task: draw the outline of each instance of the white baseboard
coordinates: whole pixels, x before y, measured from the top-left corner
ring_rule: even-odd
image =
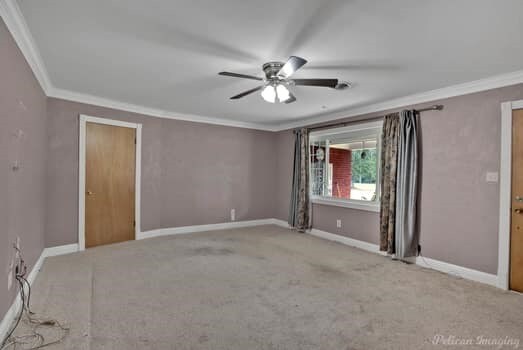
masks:
[[[213,224],[186,226],[159,229],[141,232],[137,235],[136,239],[138,240],[168,235],[186,234],[191,233],[198,232],[219,230],[235,228],[248,227],[254,226],[275,224],[275,219],[262,219],[260,220],[241,221]]]
[[[42,254],[45,258],[46,257],[61,255],[77,252],[79,250],[79,246],[78,243],[73,243],[75,244],[71,244],[45,248]]]
[[[428,268],[452,275],[497,287],[499,287],[498,282],[498,276],[480,271],[429,258],[420,256],[410,259],[413,263],[425,268]],[[387,255],[386,253],[379,250],[379,246],[375,244],[358,240],[344,236],[334,234],[313,228],[309,233],[310,234],[317,237],[334,241],[370,252],[382,255]],[[274,224],[284,227],[288,227],[288,225],[285,221],[274,219]]]
[[[314,228],[307,232],[307,233],[314,236],[332,241],[338,242],[346,245],[358,248],[363,250],[382,255],[386,255],[386,253],[380,251],[378,245],[371,243],[359,240],[336,234],[331,233]],[[282,220],[277,219],[273,219],[273,224],[277,225],[282,227],[289,228],[288,223]]]
[[[287,222],[283,220],[277,219],[273,218],[275,219],[272,219],[272,223],[275,225],[280,226],[286,228],[290,228],[290,226]]]
[[[386,253],[379,250],[379,246],[378,245],[340,235],[334,234],[313,228],[309,233],[310,234],[317,237],[322,238],[329,240],[334,241],[350,246],[364,250],[370,252],[382,255],[386,255]]]
[[[20,309],[21,305],[19,294],[17,294],[11,306],[6,313],[1,323],[0,324],[0,344],[2,343],[10,330],[11,325],[12,325],[16,318]]]
[[[31,286],[35,280],[38,273],[39,272],[46,257],[61,255],[70,253],[78,251],[78,244],[68,244],[70,245],[56,246],[57,247],[44,248],[41,254],[33,266],[27,278],[27,279]],[[11,306],[8,310],[0,323],[0,345],[9,331],[11,326],[15,320],[18,314],[21,306],[20,296],[18,292]]]
[[[498,287],[498,276],[496,275],[464,267],[433,259],[425,257],[418,256],[415,260],[416,264],[422,267],[429,268],[455,276],[467,279],[486,284],[496,287]]]

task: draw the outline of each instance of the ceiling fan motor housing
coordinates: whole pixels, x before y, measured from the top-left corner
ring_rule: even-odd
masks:
[[[264,64],[263,64],[262,68],[266,76],[267,80],[271,80],[278,79],[277,73],[280,71],[284,64],[283,62],[269,62]]]

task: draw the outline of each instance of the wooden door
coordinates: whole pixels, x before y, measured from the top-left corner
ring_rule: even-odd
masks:
[[[513,111],[512,142],[512,177],[511,208],[512,212],[511,217],[510,259],[510,272],[509,283],[510,289],[523,292],[523,109]]]
[[[135,239],[135,177],[136,129],[88,122],[86,126],[85,207],[85,247],[91,247]]]

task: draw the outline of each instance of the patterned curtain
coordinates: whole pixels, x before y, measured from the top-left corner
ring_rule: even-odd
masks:
[[[309,134],[307,129],[303,128],[295,131],[295,140],[294,161],[292,189],[288,223],[292,227],[301,232],[311,229],[312,218],[311,211],[309,180]]]
[[[399,114],[395,113],[390,115],[385,116],[383,126],[381,140],[381,185],[380,212],[380,250],[385,251],[389,254],[395,254],[395,219],[396,215],[397,159],[398,145],[400,126]]]

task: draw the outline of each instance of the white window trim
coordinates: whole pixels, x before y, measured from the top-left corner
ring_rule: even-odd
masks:
[[[337,127],[315,131],[312,131],[309,135],[310,140],[315,140],[322,139],[326,136],[341,134],[348,132],[362,131],[369,129],[382,128],[384,122],[380,120],[381,121],[377,121],[362,123],[355,124],[342,127]]]
[[[377,186],[376,190],[377,198],[375,201],[367,201],[352,199],[348,199],[326,196],[311,196],[311,200],[313,204],[327,205],[347,208],[366,211],[376,212],[380,212],[380,187],[379,185],[381,177],[380,169],[381,155],[378,151],[377,166]],[[311,142],[323,140],[328,136],[333,136],[349,132],[362,131],[370,129],[382,128],[384,122],[380,121],[354,124],[343,127],[314,131],[309,134],[309,141]],[[379,137],[378,138],[377,150],[381,150],[381,141]],[[328,152],[326,152],[326,161],[328,164]],[[310,185],[312,189],[312,180]]]
[[[351,199],[346,199],[333,197],[317,196],[312,196],[311,200],[313,204],[317,204],[335,206],[353,209],[375,212],[380,212],[380,201],[366,201]]]

